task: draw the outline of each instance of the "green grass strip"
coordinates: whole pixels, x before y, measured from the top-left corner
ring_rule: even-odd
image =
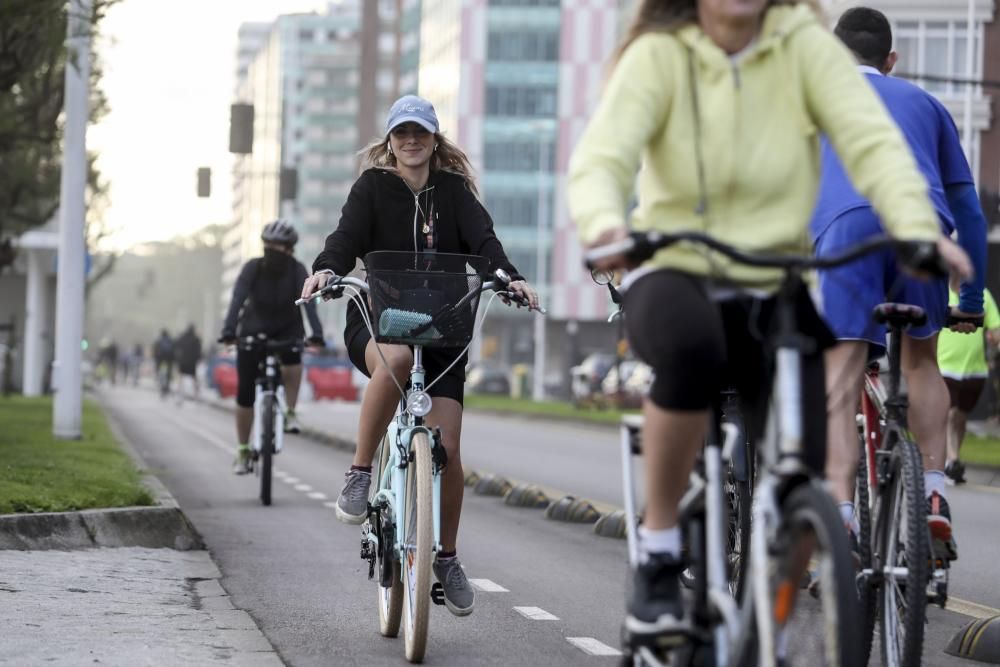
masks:
[[[962,444],[960,452],[960,459],[967,464],[980,465],[1000,468],[1000,439],[985,437],[981,437],[971,434],[967,434]]]
[[[607,408],[578,408],[568,403],[556,401],[533,401],[529,399],[514,399],[504,396],[473,394],[467,394],[464,399],[465,406],[469,408],[509,413],[540,416],[579,421],[612,424],[617,424],[623,414],[634,412]]]
[[[58,440],[52,434],[52,399],[13,396],[0,399],[0,514],[34,512],[62,511],[155,504],[154,499],[142,485],[140,474],[115,440],[99,407],[89,399],[83,403],[81,440]]]

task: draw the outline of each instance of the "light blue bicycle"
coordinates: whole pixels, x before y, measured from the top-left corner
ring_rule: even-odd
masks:
[[[337,298],[346,294],[360,305],[362,314],[376,343],[412,345],[414,361],[407,386],[398,386],[401,397],[399,412],[388,428],[376,455],[375,479],[369,495],[368,519],[362,524],[361,557],[369,563],[369,579],[379,576],[377,597],[380,631],[383,636],[396,637],[404,617],[405,654],[409,662],[421,662],[425,653],[429,621],[429,601],[445,604],[442,585],[431,585],[431,565],[440,547],[441,474],[448,462],[439,429],[431,429],[423,422],[433,403],[427,391],[437,380],[425,385],[423,347],[465,348],[454,363],[462,360],[474,336],[480,293],[488,291],[521,305],[528,305],[521,296],[506,289],[512,279],[502,270],[496,270],[492,281],[484,281],[487,261],[481,257],[449,254],[378,251],[364,257],[369,282],[355,278],[334,276],[314,297]]]

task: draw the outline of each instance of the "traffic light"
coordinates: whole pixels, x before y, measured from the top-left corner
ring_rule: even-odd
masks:
[[[279,183],[279,200],[284,201],[295,200],[297,195],[297,169],[293,167],[282,167],[280,172]]]
[[[211,169],[207,167],[202,167],[197,169],[197,196],[203,198],[210,197],[211,191]]]
[[[231,105],[230,126],[229,152],[237,154],[252,154],[254,127],[254,108],[253,104],[237,103]]]

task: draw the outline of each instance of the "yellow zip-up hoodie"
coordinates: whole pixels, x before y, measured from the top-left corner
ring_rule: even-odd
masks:
[[[934,240],[940,235],[939,221],[928,198],[926,184],[899,131],[845,49],[805,5],[771,7],[767,12],[759,38],[734,62],[694,24],[672,33],[648,33],[635,40],[623,53],[606,86],[600,102],[570,161],[568,190],[569,210],[584,243],[591,243],[604,231],[624,226],[638,168],[637,200],[630,226],[636,230],[699,230],[747,251],[796,254],[810,253],[808,226],[819,181],[821,133],[827,135],[857,189],[871,201],[890,234],[906,239]],[[766,290],[775,289],[781,274],[776,271],[737,265],[694,245],[678,245],[661,251],[644,266],[670,268]],[[705,187],[699,177],[699,151]]]

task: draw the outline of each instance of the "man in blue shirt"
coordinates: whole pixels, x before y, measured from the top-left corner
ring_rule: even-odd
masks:
[[[901,365],[909,393],[909,426],[922,452],[929,525],[933,538],[948,547],[954,558],[950,511],[946,500],[944,474],[949,396],[936,360],[937,333],[947,324],[948,290],[946,279],[922,281],[901,273],[891,251],[868,256],[841,269],[819,272],[823,311],[839,343],[827,353],[828,427],[827,476],[847,527],[856,535],[857,529],[853,504],[858,452],[856,409],[870,347],[878,357],[884,351],[886,329],[872,320],[872,308],[885,300],[919,305],[927,311],[928,324],[908,330],[903,340]],[[947,235],[957,231],[958,242],[970,256],[976,276],[962,286],[958,317],[981,313],[986,259],[986,224],[976,196],[974,180],[963,153],[954,122],[940,101],[913,84],[887,76],[896,63],[890,26],[885,16],[871,8],[856,7],[843,14],[834,31],[856,57],[863,73],[883,101],[911,147],[914,158],[928,182],[930,196]],[[832,148],[824,141],[820,192],[811,226],[817,256],[831,255],[883,230],[871,205],[853,189]],[[952,327],[955,331],[974,332],[973,324],[963,323]]]

